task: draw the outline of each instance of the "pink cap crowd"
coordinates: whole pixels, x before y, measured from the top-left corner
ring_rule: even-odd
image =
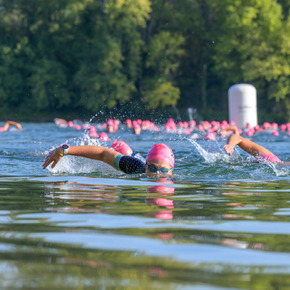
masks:
[[[224,137],[229,135],[234,132],[236,134],[244,134],[248,137],[251,137],[260,132],[266,132],[274,136],[279,136],[283,131],[290,136],[290,123],[281,124],[275,123],[265,122],[261,125],[257,125],[252,128],[249,123],[243,130],[237,127],[233,121],[229,122],[225,120],[221,121],[201,121],[198,125],[195,120],[180,122],[182,121],[176,122],[173,118],[169,118],[163,126],[157,125],[153,121],[137,119],[135,120],[127,119],[122,125],[119,119],[109,119],[104,123],[99,125],[98,127],[102,132],[98,133],[96,127],[88,123],[83,123],[79,120],[73,121],[66,121],[62,119],[55,119],[56,125],[63,128],[68,127],[78,130],[84,129],[88,131],[88,135],[92,138],[97,138],[103,141],[110,141],[108,134],[116,133],[125,128],[131,130],[132,134],[139,135],[144,131],[160,131],[168,133],[176,133],[189,136],[194,133],[202,133],[203,138],[207,140],[215,140],[217,135],[223,136]]]

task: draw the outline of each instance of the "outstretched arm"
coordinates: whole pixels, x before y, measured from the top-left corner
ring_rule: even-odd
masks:
[[[22,128],[21,124],[13,121],[8,121],[4,124],[3,129],[3,131],[7,131],[10,126],[16,126],[18,130],[20,130],[21,132]]]
[[[84,157],[101,161],[106,163],[114,167],[114,160],[115,158],[119,153],[113,150],[109,149],[105,147],[97,146],[71,146],[68,150],[68,155],[71,155]],[[43,165],[43,169],[47,168],[50,164],[52,164],[51,166],[53,169],[63,156],[64,152],[63,148],[59,147],[54,150],[50,152],[46,158],[44,163]]]
[[[227,144],[223,146],[223,147],[228,154],[231,155],[233,154],[234,148],[237,145],[242,149],[248,153],[254,156],[258,156],[270,154],[270,155],[274,155],[274,154],[265,148],[247,139],[242,137],[235,134],[232,134],[229,139]]]

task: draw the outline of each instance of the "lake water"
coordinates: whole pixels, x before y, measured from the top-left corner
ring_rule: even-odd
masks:
[[[190,140],[183,135],[154,132],[143,132],[140,136],[134,135],[126,128],[115,134],[109,134],[110,138],[124,140],[134,149],[140,159],[145,158],[148,151],[154,143],[165,143],[173,149],[176,159],[173,179],[151,179],[143,175],[126,175],[97,161],[68,156],[64,157],[53,172],[42,169],[42,163],[49,150],[67,141],[71,145],[82,144],[84,132],[69,128],[61,129],[53,123],[22,123],[24,131],[0,132],[0,289],[202,289],[290,289],[290,220],[289,186],[290,166],[278,166],[268,162],[262,164],[254,162],[253,158],[237,148],[234,156],[228,156],[221,150],[227,139],[220,139],[216,141]],[[290,138],[285,133],[273,137],[268,131],[251,138],[273,152],[283,161],[290,161]],[[109,147],[113,141],[102,144]]]

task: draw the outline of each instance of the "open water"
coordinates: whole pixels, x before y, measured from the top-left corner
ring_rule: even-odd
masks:
[[[253,158],[239,149],[230,158],[221,150],[227,139],[220,139],[216,141],[191,140],[183,135],[154,132],[144,132],[138,137],[126,129],[114,134],[109,134],[110,138],[124,140],[134,149],[139,158],[144,158],[154,143],[165,143],[172,148],[177,159],[173,179],[151,179],[143,175],[126,175],[98,161],[68,156],[64,157],[53,172],[42,169],[42,163],[49,150],[67,141],[71,145],[93,142],[84,138],[84,130],[78,131],[70,128],[60,129],[53,123],[23,123],[24,131],[0,132],[0,289],[212,289],[290,289],[290,220],[289,186],[290,166],[278,166],[268,162],[256,163]],[[264,131],[251,139],[274,152],[283,161],[290,161],[290,138],[285,134],[276,137]],[[109,148],[112,141],[101,144]]]

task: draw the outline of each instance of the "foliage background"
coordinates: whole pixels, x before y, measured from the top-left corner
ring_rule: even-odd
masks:
[[[290,21],[289,14],[290,2],[285,0],[127,0],[0,0],[0,119],[8,118],[30,120],[36,119],[46,120],[56,116],[85,118],[100,111],[105,118],[113,112],[124,112],[124,115],[147,117],[165,116],[179,112],[183,119],[188,107],[196,108],[200,115],[213,119],[227,118],[228,88],[235,83],[251,83],[257,88],[258,98],[259,121],[270,120],[281,122],[289,121],[290,111]]]

